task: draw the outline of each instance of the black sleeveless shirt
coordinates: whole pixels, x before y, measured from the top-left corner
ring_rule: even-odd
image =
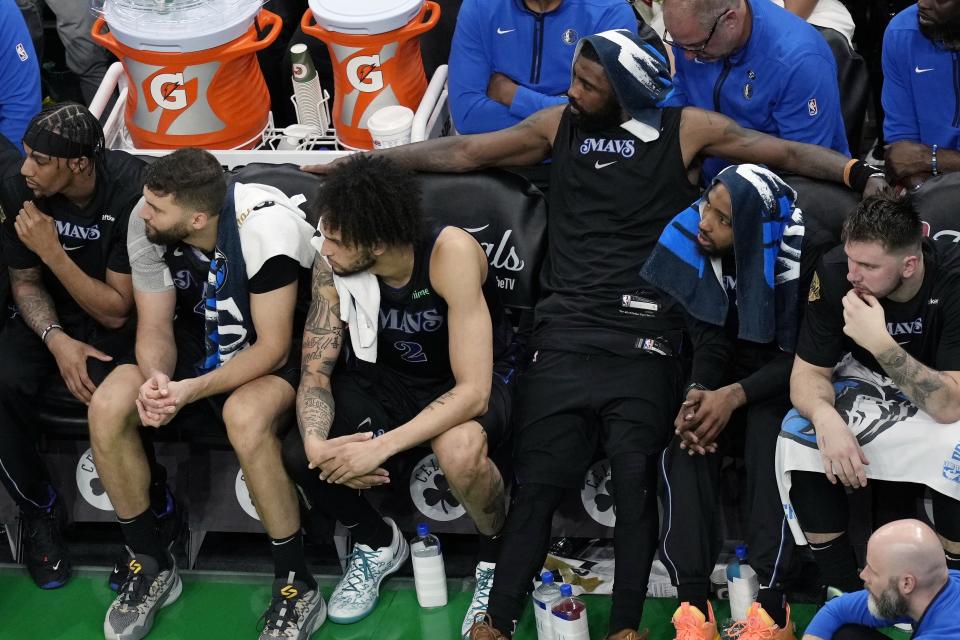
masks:
[[[534,342],[537,347],[579,352],[610,352],[620,355],[640,354],[644,338],[668,337],[669,331],[678,334],[684,323],[678,309],[641,279],[639,271],[669,220],[698,197],[698,188],[689,182],[682,157],[679,134],[682,108],[663,109],[660,137],[653,142],[644,142],[620,126],[598,131],[583,130],[572,120],[569,108],[563,112],[553,149],[549,202],[548,251],[541,275],[544,296],[536,307]]]
[[[450,362],[448,327],[448,308],[446,302],[435,290],[430,280],[430,263],[434,245],[444,226],[428,227],[414,247],[414,266],[409,282],[401,288],[392,288],[379,279],[381,295],[377,349],[377,364],[390,368],[410,383],[434,388],[453,385],[454,380]],[[493,333],[493,360],[496,368],[501,367],[510,356],[513,332],[500,302],[495,280],[488,272],[482,290],[491,318]]]

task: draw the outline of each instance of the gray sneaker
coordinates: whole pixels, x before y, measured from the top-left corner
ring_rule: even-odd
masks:
[[[318,589],[310,590],[305,583],[295,580],[275,579],[273,585],[273,593],[270,606],[260,619],[265,623],[258,640],[268,640],[276,638],[307,640],[323,623],[326,618],[326,607],[322,595]]]
[[[175,602],[182,592],[182,585],[175,563],[171,555],[169,559],[171,564],[169,568],[160,571],[158,563],[154,558],[146,555],[134,556],[132,551],[129,566],[130,571],[120,588],[117,596],[109,608],[104,623],[104,632],[106,640],[140,640],[150,632],[157,611]]]
[[[374,610],[379,598],[379,587],[384,578],[397,571],[409,556],[409,547],[392,518],[383,518],[393,530],[393,539],[390,546],[377,549],[358,543],[354,545],[349,564],[345,574],[332,593],[328,604],[328,614],[331,621],[340,624],[354,623],[364,618]]]

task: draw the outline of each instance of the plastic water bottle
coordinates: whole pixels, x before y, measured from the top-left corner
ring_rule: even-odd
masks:
[[[551,620],[553,604],[561,598],[560,588],[555,584],[552,572],[546,571],[541,574],[541,585],[535,589],[532,595],[533,600],[537,633],[538,640],[554,640],[555,636]]]
[[[588,618],[585,603],[578,598],[573,597],[571,584],[563,584],[560,588],[561,599],[553,604],[551,622],[555,640],[589,640]]]
[[[735,557],[729,561],[726,570],[731,616],[734,621],[745,619],[752,603],[756,600],[759,588],[759,582],[756,573],[747,563],[747,547],[743,545],[738,545],[735,550]]]
[[[417,598],[421,607],[428,608],[446,606],[448,599],[444,564],[439,538],[429,533],[428,524],[422,523],[417,525],[417,536],[411,540],[411,552]]]

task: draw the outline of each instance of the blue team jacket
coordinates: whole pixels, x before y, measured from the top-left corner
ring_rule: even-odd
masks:
[[[753,16],[752,32],[746,45],[725,59],[707,63],[685,59],[682,51],[676,50],[675,91],[669,103],[673,106],[693,106],[720,112],[744,126],[788,140],[818,144],[849,155],[840,102],[836,62],[825,39],[809,24],[768,0],[747,0]],[[717,160],[705,162],[704,176],[709,179],[728,163]]]
[[[948,149],[960,149],[960,53],[947,51],[924,37],[919,31],[917,5],[914,4],[895,16],[888,25],[883,39],[882,62],[884,76],[882,103],[885,114],[884,125],[884,136],[887,142],[904,140],[922,143],[929,146],[936,144]]]
[[[579,38],[610,29],[628,29],[636,33],[637,19],[626,0],[564,0],[556,10],[541,15],[530,11],[521,0],[464,0],[459,12],[449,60],[448,99],[457,130],[462,133],[478,133],[508,128],[541,109],[566,102],[565,94],[569,86],[574,49]],[[486,97],[486,91],[490,76],[495,72],[504,74],[520,85],[509,108]]]
[[[912,622],[906,618],[894,621],[879,620],[869,612],[867,604],[868,592],[864,590],[856,592],[849,593],[829,601],[815,616],[804,633],[825,639],[832,638],[837,629],[846,624],[855,624],[875,628],[889,627],[895,622]],[[947,583],[930,605],[919,621],[915,623],[912,638],[926,640],[956,640],[960,635],[960,571],[950,570]]]
[[[9,0],[0,0],[0,133],[22,151],[22,139],[29,121],[41,110],[41,94],[39,65],[27,27],[16,2]]]

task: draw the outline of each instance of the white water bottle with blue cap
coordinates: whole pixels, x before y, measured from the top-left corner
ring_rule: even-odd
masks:
[[[412,539],[410,544],[416,592],[418,601],[421,607],[426,608],[441,607],[447,604],[448,598],[444,565],[441,546],[438,538],[429,533],[429,526],[423,522],[417,525],[417,536]]]
[[[733,620],[744,620],[750,607],[758,595],[759,583],[756,573],[747,563],[747,545],[738,545],[735,550],[735,556],[729,560],[726,570],[731,614]]]
[[[552,605],[561,598],[559,585],[555,584],[552,572],[546,571],[541,574],[541,585],[534,590],[532,594],[538,640],[556,640],[551,620],[552,616]]]
[[[580,599],[573,596],[572,586],[564,583],[560,588],[561,598],[553,604],[551,620],[555,640],[590,640],[586,607],[585,603]]]

